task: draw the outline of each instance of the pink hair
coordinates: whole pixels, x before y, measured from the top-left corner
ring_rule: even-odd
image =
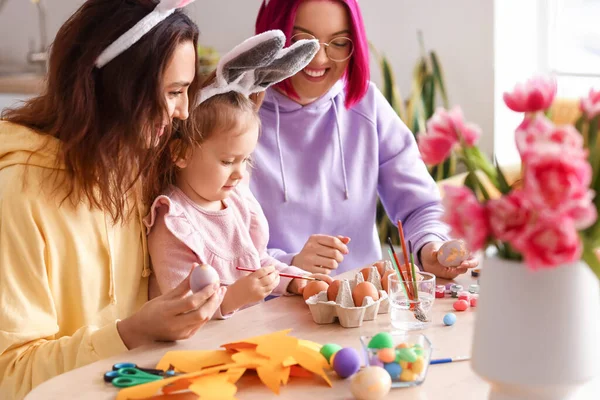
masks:
[[[370,76],[368,43],[361,13],[357,0],[325,0],[329,1],[338,1],[346,6],[349,13],[351,24],[351,38],[354,44],[354,51],[350,59],[345,75],[346,80],[345,89],[345,107],[349,108],[361,100],[367,92]],[[256,34],[275,29],[281,30],[287,36],[287,45],[290,45],[290,39],[298,7],[303,0],[269,0],[266,5],[264,0],[257,16],[255,28]],[[287,95],[294,97],[298,96],[288,79],[278,85]]]

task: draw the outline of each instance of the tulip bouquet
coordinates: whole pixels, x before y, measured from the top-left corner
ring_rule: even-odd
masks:
[[[427,123],[427,131],[418,136],[418,143],[424,162],[435,165],[445,161],[454,150],[469,172],[464,186],[444,186],[445,219],[455,236],[463,238],[473,251],[495,245],[501,258],[521,260],[531,269],[550,268],[583,259],[600,278],[600,261],[597,254],[600,243],[600,221],[597,216],[600,205],[600,196],[595,195],[600,189],[600,142],[598,136],[600,113],[600,91],[591,90],[589,96],[580,100],[581,116],[575,125],[556,126],[547,118],[556,93],[555,79],[544,77],[535,77],[504,94],[504,102],[512,111],[523,113],[524,119],[515,131],[515,142],[521,158],[522,177],[517,183],[509,184],[497,163],[492,163],[476,146],[481,131],[478,127],[466,122],[459,107],[449,110],[439,109]],[[486,176],[497,191],[492,194],[482,183],[481,176]]]

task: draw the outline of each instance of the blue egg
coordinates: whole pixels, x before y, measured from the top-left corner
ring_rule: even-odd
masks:
[[[388,373],[390,376],[392,380],[398,379],[400,375],[402,372],[402,368],[398,363],[392,362],[393,363],[388,363],[384,364],[384,368]]]
[[[443,319],[443,323],[448,326],[452,326],[456,321],[456,315],[453,313],[449,313],[445,315]]]

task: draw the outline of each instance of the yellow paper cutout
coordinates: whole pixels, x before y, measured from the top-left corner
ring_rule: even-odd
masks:
[[[228,377],[230,383],[234,383],[234,384],[243,376],[247,369],[248,368],[230,368],[228,371],[224,372]]]
[[[215,350],[211,351],[171,351],[166,353],[155,367],[157,369],[167,370],[171,364],[177,370],[185,373],[194,372],[204,368],[230,363],[232,362],[231,358],[231,354],[223,350]]]
[[[216,375],[207,375],[195,380],[193,384],[189,386],[189,390],[199,395],[201,400],[234,400],[237,389],[236,385],[228,381],[228,377],[224,374],[220,374]]]
[[[298,339],[294,337],[281,335],[274,337],[268,342],[261,342],[256,349],[256,352],[269,358],[273,364],[282,364],[284,360],[291,356],[293,356],[298,346]]]
[[[317,352],[320,352],[322,345],[318,343],[307,340],[298,339],[298,345],[306,348],[311,349]]]
[[[122,389],[117,394],[116,400],[132,400],[145,399],[158,394],[158,391],[165,386],[181,379],[188,379],[203,375],[202,372],[195,372],[164,379]]]
[[[297,362],[293,356],[288,356],[287,358],[283,360],[282,365],[285,367],[289,367],[297,364]]]
[[[283,367],[282,370],[281,380],[281,384],[285,386],[288,383],[290,376],[291,367]]]
[[[280,331],[269,334],[257,336],[243,340],[238,342],[234,342],[222,345],[221,347],[228,348],[226,349],[247,348],[250,344],[250,347],[255,347],[261,343],[268,343],[277,337],[286,336],[291,332],[291,328],[286,330]],[[237,347],[241,345],[243,347]]]
[[[259,366],[256,370],[259,377],[262,382],[272,391],[276,394],[279,394],[280,386],[282,379],[283,371],[281,365],[275,364],[266,364],[268,365]]]
[[[247,368],[253,368],[253,369],[270,362],[270,359],[258,353],[252,349],[244,349],[232,355],[231,357],[234,363],[247,366]]]
[[[327,383],[331,388],[332,384],[327,375],[323,366],[322,360],[325,360],[318,352],[320,358],[315,357],[314,352],[305,348],[301,347],[296,349],[294,356],[299,365],[305,369],[315,374],[321,376]]]

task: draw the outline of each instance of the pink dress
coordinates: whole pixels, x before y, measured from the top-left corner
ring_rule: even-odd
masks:
[[[237,266],[253,269],[273,264],[280,273],[289,273],[299,275],[308,275],[306,271],[283,263],[267,254],[268,232],[268,224],[260,206],[248,187],[246,183],[240,183],[233,191],[230,197],[224,200],[225,208],[218,211],[210,211],[203,209],[195,203],[178,188],[172,185],[165,194],[156,198],[144,222],[148,230],[148,245],[154,273],[150,276],[149,289],[150,298],[173,289],[186,278],[194,262],[211,265],[218,273],[222,285],[230,285],[238,279],[251,273],[237,270]],[[288,294],[287,288],[292,279],[280,277],[280,283],[272,293],[281,295]],[[225,318],[218,310],[214,318]]]

